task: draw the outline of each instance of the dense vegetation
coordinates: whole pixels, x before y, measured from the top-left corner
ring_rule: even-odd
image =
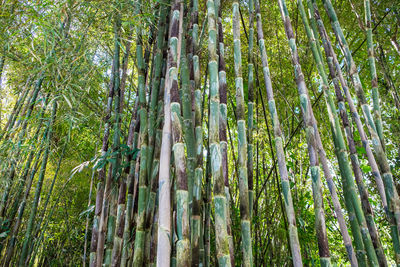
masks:
[[[380,0],[247,0],[167,1],[120,0],[104,1],[63,0],[55,1],[8,0],[0,2],[0,266],[278,266],[348,266],[400,266],[400,72],[400,6],[396,1]]]

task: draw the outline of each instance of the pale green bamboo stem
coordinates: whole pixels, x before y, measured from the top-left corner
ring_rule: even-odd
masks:
[[[373,247],[372,241],[368,231],[364,214],[361,209],[361,204],[355,191],[354,179],[353,179],[349,162],[346,153],[346,148],[345,143],[341,129],[338,116],[331,92],[329,90],[329,85],[327,76],[318,51],[316,41],[312,31],[310,29],[303,5],[301,0],[298,0],[298,3],[301,15],[306,31],[315,62],[320,76],[324,93],[332,135],[334,139],[335,152],[337,157],[342,178],[346,180],[347,190],[348,194],[344,194],[350,198],[358,220],[366,251],[371,264],[378,264],[377,257]],[[349,250],[348,253],[349,259],[352,263],[355,259],[351,257],[355,254]],[[346,236],[344,240],[348,241]],[[356,229],[352,229],[354,233]],[[346,234],[342,230],[342,234]]]
[[[227,131],[227,83],[225,67],[224,42],[222,19],[221,16],[222,12],[222,8],[218,8],[218,34],[219,44],[218,48],[219,68],[219,86],[220,108],[220,127],[219,132],[222,161],[222,173],[225,186],[226,206],[227,229],[229,244],[229,249],[231,262],[232,266],[235,266],[234,244],[233,239],[231,226],[230,205],[230,194],[229,177],[228,154]]]
[[[139,103],[140,129],[139,136],[141,144],[140,151],[140,160],[139,183],[138,208],[138,213],[136,225],[136,233],[134,247],[133,266],[138,267],[144,265],[145,237],[145,229],[146,207],[148,197],[147,188],[148,181],[147,180],[148,175],[147,170],[147,161],[151,159],[147,159],[148,151],[148,133],[146,101],[145,72],[145,64],[143,56],[143,44],[140,24],[136,28],[137,37],[136,48],[136,55],[138,70],[138,81]],[[142,1],[138,1],[136,4],[136,14],[139,14],[142,6]]]
[[[253,201],[254,197],[253,186],[253,134],[254,106],[254,76],[253,72],[254,68],[253,59],[254,28],[254,0],[249,0],[249,24],[248,47],[248,79],[247,83],[248,89],[248,125],[247,138],[248,142],[247,149],[248,154],[247,159],[248,177],[249,203],[250,221],[251,221],[253,209]]]
[[[215,2],[212,0],[208,0],[207,3],[208,34],[209,38],[208,47],[209,60],[208,64],[209,84],[210,113],[209,118],[209,138],[210,148],[209,152],[211,157],[211,175],[214,182],[213,184],[215,215],[216,252],[219,266],[231,266],[229,251],[229,244],[227,231],[226,214],[226,198],[224,188],[224,182],[222,174],[222,163],[219,139],[219,123],[220,115],[219,90],[217,44],[217,30],[216,28],[217,16],[215,8]]]
[[[39,175],[32,207],[29,219],[27,224],[27,228],[19,260],[19,266],[26,266],[29,257],[28,253],[29,247],[31,243],[32,232],[34,227],[34,223],[37,211],[42,187],[46,170],[48,158],[50,153],[50,149],[52,134],[52,128],[55,120],[57,105],[55,98],[53,101],[51,119],[49,122],[49,128],[46,142],[46,146],[43,157],[41,169]]]
[[[297,230],[295,213],[290,186],[289,176],[288,174],[283,146],[283,138],[275,102],[269,68],[267,55],[265,45],[259,1],[255,0],[256,19],[257,31],[257,38],[262,62],[265,88],[266,90],[269,107],[270,116],[272,121],[275,140],[275,147],[277,154],[278,164],[281,180],[287,219],[288,219],[289,229],[289,236],[291,253],[293,260],[293,266],[298,267],[303,266]]]
[[[325,214],[323,206],[322,190],[320,176],[320,172],[317,151],[317,139],[318,131],[307,89],[302,72],[293,31],[286,5],[284,0],[278,0],[282,18],[292,56],[292,62],[294,67],[297,86],[300,100],[300,104],[306,129],[306,133],[308,146],[308,150],[312,182],[313,196],[314,200],[315,224],[319,250],[320,262],[321,266],[331,266],[330,257],[325,221]]]
[[[246,135],[245,114],[245,110],[243,86],[242,71],[241,56],[240,33],[239,2],[234,0],[233,5],[233,34],[234,52],[235,74],[236,96],[236,110],[238,133],[238,164],[239,188],[241,224],[242,242],[243,266],[252,266],[252,249],[251,226],[251,220],[249,200],[248,174],[247,163],[247,144]]]
[[[385,149],[385,141],[383,133],[383,128],[381,116],[380,104],[378,84],[378,80],[377,75],[375,63],[375,57],[373,37],[371,25],[372,24],[371,17],[371,4],[370,0],[364,0],[365,14],[365,28],[367,37],[368,51],[368,58],[370,67],[371,83],[371,91],[373,103],[373,108],[372,112],[377,133],[382,145],[383,149]]]

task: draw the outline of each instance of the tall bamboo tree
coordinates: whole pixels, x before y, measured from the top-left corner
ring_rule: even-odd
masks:
[[[177,210],[176,214],[177,218],[176,223],[177,228],[176,231],[178,240],[176,241],[177,266],[189,266],[191,261],[190,258],[190,249],[189,202],[189,187],[188,182],[190,171],[187,170],[187,165],[185,151],[185,146],[183,138],[183,129],[185,124],[185,131],[188,156],[194,160],[193,155],[189,155],[189,151],[194,152],[194,134],[193,129],[187,120],[191,120],[191,107],[188,66],[186,59],[186,39],[182,36],[182,41],[178,39],[179,29],[179,20],[176,18],[171,27],[171,36],[169,46],[172,59],[171,61],[170,76],[172,80],[171,93],[171,122],[173,147],[172,148],[174,159],[176,182],[176,198]],[[184,114],[182,115],[178,85],[178,72],[177,59],[179,55],[178,50],[181,46],[181,57],[180,64],[181,68],[182,104]],[[180,16],[178,9],[174,9],[174,16]]]
[[[329,90],[329,86],[327,77],[320,55],[317,51],[317,46],[314,35],[309,26],[308,20],[305,14],[305,11],[301,1],[299,0],[298,3],[303,21],[312,51],[314,59],[316,63],[321,80],[322,86],[324,92],[330,123],[332,134],[334,141],[335,151],[339,164],[341,175],[343,180],[347,180],[343,184],[347,186],[344,189],[345,195],[344,193],[345,198],[350,198],[347,202],[351,203],[357,217],[358,222],[360,226],[364,244],[369,259],[372,264],[377,264],[377,257],[374,251],[372,241],[367,229],[365,217],[361,209],[361,204],[357,196],[349,162],[346,153],[346,148],[337,113],[332,96]]]
[[[332,45],[327,35],[323,22],[320,18],[318,10],[316,5],[314,3],[313,8],[315,15],[318,21],[318,25],[321,36],[325,36],[329,50],[329,53],[332,57],[333,62],[339,81],[341,85],[351,112],[353,120],[356,124],[364,149],[365,148],[368,160],[372,169],[372,173],[375,179],[383,204],[384,209],[387,213],[391,227],[391,234],[394,245],[396,260],[396,262],[399,258],[399,241],[397,228],[393,212],[391,212],[387,209],[386,198],[385,190],[379,170],[365,133],[360,117],[355,106],[345,79],[342,74],[342,70],[335,53]]]
[[[19,260],[19,266],[25,266],[29,261],[29,247],[32,241],[32,232],[34,227],[34,223],[39,203],[39,200],[43,183],[45,176],[46,169],[50,151],[52,133],[52,129],[55,120],[57,107],[57,103],[56,99],[53,99],[51,118],[48,123],[49,123],[49,128],[46,141],[45,148],[40,171],[37,183],[33,204],[27,225],[27,228]]]
[[[167,58],[167,69],[165,81],[164,96],[164,124],[162,133],[162,137],[160,161],[159,184],[159,220],[157,236],[158,239],[157,244],[157,266],[170,266],[171,260],[171,243],[172,239],[171,224],[171,199],[170,176],[171,144],[171,95],[172,79],[171,75],[172,61],[173,59],[170,51]],[[174,20],[179,20],[179,14],[176,14],[178,7],[176,0],[171,0],[172,7],[169,23],[169,35],[168,42],[171,43],[172,33],[172,25],[179,23]]]
[[[331,52],[329,45],[330,44],[329,37],[327,36],[319,16],[318,10],[311,5],[311,12],[314,13],[318,20],[318,27],[323,43],[326,57],[328,64],[330,75],[332,79],[337,99],[338,100],[339,112],[345,131],[349,147],[351,163],[361,198],[361,203],[366,219],[367,225],[380,265],[385,266],[387,265],[386,260],[374,220],[371,204],[369,202],[369,195],[364,183],[356,149],[353,133],[349,126],[349,122],[343,96],[340,88],[339,81],[336,75]],[[310,19],[313,20],[314,16]]]
[[[201,211],[202,205],[202,189],[203,167],[203,140],[202,117],[202,93],[200,89],[200,61],[198,53],[199,47],[198,42],[199,28],[198,24],[199,10],[199,4],[197,0],[192,0],[192,38],[191,42],[192,50],[192,66],[190,73],[191,85],[194,91],[194,113],[196,156],[196,165],[193,186],[192,215],[191,241],[192,253],[192,266],[199,266],[203,261],[204,255],[203,241],[201,237],[203,232]]]
[[[373,103],[373,110],[372,110],[375,127],[383,148],[385,148],[385,141],[383,133],[383,129],[381,115],[379,94],[378,85],[378,81],[375,63],[375,57],[373,37],[371,25],[372,24],[371,15],[371,4],[370,0],[364,0],[365,16],[365,29],[367,37],[368,53],[368,59],[370,67],[371,83],[371,92]]]
[[[284,0],[278,0],[279,5],[284,26],[292,56],[292,62],[295,70],[296,82],[300,99],[300,104],[306,129],[306,134],[308,146],[308,150],[312,182],[313,196],[314,200],[315,224],[318,242],[320,261],[321,266],[330,266],[330,255],[325,222],[320,174],[317,151],[317,146],[316,135],[318,130],[316,126],[316,121],[314,117],[307,89],[299,60],[296,43],[294,37],[293,30],[286,5]]]
[[[216,26],[217,16],[215,8],[215,2],[212,0],[208,0],[207,3],[208,35],[209,39],[208,46],[209,61],[208,63],[210,111],[209,120],[209,139],[210,147],[209,151],[211,158],[210,164],[213,183],[213,199],[215,210],[215,225],[216,243],[217,259],[220,266],[230,266],[229,245],[227,230],[226,215],[226,198],[224,190],[224,182],[222,174],[222,162],[219,138],[219,123],[220,111],[219,90],[217,44],[217,30]]]
[[[249,25],[248,48],[248,79],[247,83],[248,95],[248,106],[247,104],[248,121],[247,126],[248,124],[247,138],[248,142],[247,149],[248,156],[247,157],[248,179],[249,195],[249,206],[250,218],[252,217],[253,207],[253,170],[253,136],[254,104],[254,74],[253,54],[254,32],[254,0],[249,0]]]
[[[147,162],[148,150],[147,143],[148,145],[148,129],[147,122],[148,118],[146,106],[146,89],[145,84],[146,80],[145,75],[145,64],[143,54],[143,43],[141,31],[142,31],[141,26],[137,25],[136,28],[136,56],[138,72],[138,82],[139,102],[140,130],[139,137],[141,145],[140,148],[140,160],[139,183],[138,206],[138,210],[134,248],[133,265],[136,266],[141,266],[144,262],[145,227],[146,208],[147,200],[147,186],[148,182],[147,175]],[[142,6],[142,1],[138,1],[136,4],[136,14],[140,14]]]
[[[241,224],[242,240],[243,262],[243,266],[252,266],[252,247],[250,215],[250,211],[248,185],[247,148],[244,98],[242,72],[241,56],[240,33],[239,2],[235,1],[233,4],[233,30],[234,52],[235,74],[236,100],[236,110],[238,133],[238,156],[239,174],[240,206]]]
[[[394,216],[398,232],[400,229],[400,200],[397,192],[394,187],[393,176],[383,147],[377,132],[376,126],[373,120],[370,109],[367,102],[359,76],[358,70],[355,64],[349,47],[340,25],[335,11],[330,0],[323,0],[324,5],[331,22],[333,29],[345,55],[347,69],[356,92],[357,97],[362,109],[363,116],[369,132],[371,136],[372,143],[375,151],[377,163],[380,169],[385,187],[388,208],[389,212],[393,214],[388,216]],[[336,67],[336,68],[339,73],[338,66]]]
[[[227,87],[225,59],[224,50],[225,50],[224,41],[222,20],[221,16],[222,8],[218,6],[217,10],[218,14],[218,38],[219,42],[218,49],[218,58],[219,62],[218,66],[219,70],[219,86],[220,108],[220,127],[219,132],[222,161],[222,173],[224,181],[225,187],[225,193],[227,201],[226,204],[226,209],[227,229],[229,245],[230,257],[232,266],[234,266],[234,249],[232,231],[230,209],[230,196],[229,175],[228,154],[227,131]]]
[[[257,37],[263,69],[264,80],[264,84],[267,94],[270,116],[272,121],[275,140],[275,148],[277,152],[278,164],[281,180],[286,211],[289,227],[289,234],[291,253],[293,260],[293,266],[303,266],[297,230],[295,213],[290,186],[289,178],[283,146],[282,130],[281,129],[274,97],[268,62],[262,25],[261,15],[259,1],[255,0],[255,4],[257,32]]]

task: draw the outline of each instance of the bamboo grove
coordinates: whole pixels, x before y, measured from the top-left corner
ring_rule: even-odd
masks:
[[[400,93],[400,40],[397,34],[400,27],[400,6],[396,1],[360,0],[333,1],[329,0],[193,0],[31,1],[9,0],[0,4],[0,266],[370,266],[400,266]]]

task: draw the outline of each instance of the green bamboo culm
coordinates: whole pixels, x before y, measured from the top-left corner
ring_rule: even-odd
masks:
[[[26,266],[29,262],[29,257],[28,253],[32,240],[32,232],[34,227],[34,223],[36,215],[38,208],[41,191],[45,175],[48,160],[50,152],[51,141],[52,135],[52,129],[55,120],[57,107],[57,103],[55,99],[53,99],[52,109],[51,116],[48,126],[49,128],[48,133],[46,139],[46,147],[44,151],[41,168],[38,179],[34,198],[29,219],[27,223],[27,227],[23,244],[19,260],[19,266]]]
[[[378,135],[377,130],[368,105],[359,76],[357,68],[355,64],[349,47],[340,25],[335,11],[330,0],[323,0],[324,6],[329,17],[333,29],[345,55],[347,70],[350,76],[356,92],[357,98],[361,105],[363,116],[372,140],[372,144],[375,151],[375,158],[381,172],[385,189],[388,210],[387,211],[388,217],[391,222],[391,227],[392,237],[395,236],[397,237],[392,239],[394,243],[398,243],[398,239],[400,226],[400,199],[394,185],[393,176],[385,152]],[[353,116],[361,137],[364,138],[362,126],[360,119]],[[353,115],[354,115],[355,107],[351,107],[352,100],[348,89],[345,94]],[[396,262],[400,262],[399,246],[395,245]],[[341,68],[336,58],[335,63],[336,72],[341,73]],[[341,79],[341,83],[345,83],[345,79]],[[364,146],[368,146],[368,144],[364,144]]]
[[[133,266],[143,266],[144,262],[145,229],[145,225],[147,197],[147,189],[148,179],[147,168],[148,142],[148,134],[146,100],[145,71],[145,64],[143,54],[143,43],[140,24],[136,28],[137,39],[136,44],[136,54],[138,73],[139,110],[140,122],[140,129],[139,133],[140,145],[140,163],[139,178],[138,203],[138,210],[136,224],[136,233],[134,247]],[[137,1],[136,6],[136,14],[139,14],[142,6],[142,1]]]
[[[377,257],[372,242],[371,237],[369,234],[365,217],[361,207],[361,203],[356,194],[354,180],[352,176],[351,168],[349,162],[346,152],[346,146],[339,121],[338,115],[336,109],[331,92],[330,93],[328,80],[322,60],[318,52],[315,37],[309,26],[308,20],[305,14],[304,7],[301,0],[298,0],[298,4],[303,22],[305,27],[309,42],[317,67],[321,80],[321,86],[323,90],[332,134],[334,139],[335,153],[338,160],[341,176],[343,180],[343,185],[346,185],[346,188],[343,188],[345,198],[349,198],[345,202],[353,206],[359,225],[365,249],[369,260],[372,265],[378,264]],[[352,254],[351,252],[347,254],[352,262]],[[349,210],[352,208],[347,205],[347,209]],[[356,231],[353,227],[351,231],[355,232]]]
[[[198,0],[192,0],[192,7],[192,67],[190,71],[190,75],[191,85],[194,91],[194,114],[195,134],[196,156],[196,164],[193,185],[192,216],[191,240],[192,254],[192,266],[198,266],[204,262],[204,247],[202,235],[203,231],[201,214],[202,198],[201,191],[202,193],[203,163],[203,140],[202,117],[202,101],[203,95],[200,89],[200,67],[198,51],[198,41],[199,28],[198,21],[199,5]]]
[[[367,225],[380,266],[387,266],[387,262],[374,220],[372,207],[369,201],[369,195],[363,180],[363,176],[358,158],[356,147],[352,130],[350,127],[343,95],[342,95],[338,77],[337,77],[334,64],[333,56],[331,50],[330,41],[327,35],[322,21],[319,15],[318,8],[310,5],[311,20],[317,20],[319,35],[321,36],[329,69],[330,75],[332,79],[339,108],[339,114],[342,120],[348,142],[350,154],[350,158],[359,193],[360,193],[362,207],[365,215]],[[381,179],[377,180],[382,183]],[[318,36],[317,32],[314,36]]]
[[[14,251],[17,241],[17,235],[22,221],[27,199],[29,195],[33,179],[37,171],[38,166],[40,162],[40,158],[44,149],[44,145],[47,139],[49,128],[50,127],[46,127],[42,134],[41,141],[37,144],[34,141],[31,146],[31,151],[25,164],[24,168],[20,177],[19,176],[20,181],[18,187],[20,191],[12,206],[8,219],[13,222],[13,227],[9,234],[10,237],[8,241],[5,253],[5,256],[1,262],[6,267],[10,265]],[[39,118],[41,118],[34,137],[34,140],[37,140],[41,132],[43,121],[43,117],[48,105],[48,97],[46,97],[45,104],[40,113]],[[23,193],[24,186],[26,188],[21,200],[22,191]],[[35,149],[37,145],[40,150]],[[35,159],[32,158],[35,156]],[[31,168],[31,164],[33,165]]]
[[[210,168],[213,184],[213,197],[215,212],[215,218],[216,250],[219,266],[231,266],[229,251],[229,241],[227,231],[226,204],[226,198],[224,188],[224,182],[222,174],[222,163],[219,139],[219,122],[220,114],[219,87],[218,71],[217,38],[216,19],[217,15],[215,11],[215,2],[212,0],[207,0],[208,22],[208,35],[209,39],[208,46],[209,61],[208,63],[210,108],[209,123]]]
[[[121,266],[122,254],[124,238],[125,222],[127,215],[131,211],[128,211],[127,194],[127,185],[129,182],[127,176],[129,177],[131,163],[131,159],[132,155],[125,155],[123,159],[121,154],[121,160],[125,161],[121,165],[128,165],[128,169],[121,167],[122,171],[118,178],[119,189],[118,196],[117,216],[113,240],[113,247],[111,259],[111,266]],[[123,102],[123,96],[125,88],[126,76],[126,71],[128,66],[128,62],[130,51],[131,45],[129,41],[125,44],[125,48],[122,64],[122,73],[120,85],[120,101],[118,113],[122,113],[124,107]],[[133,130],[130,123],[128,132],[127,145],[130,150],[132,149],[131,141],[133,133]],[[129,192],[128,194],[128,201],[129,199]]]
[[[188,179],[194,179],[188,175],[193,175],[193,171],[188,171],[185,151],[184,134],[184,128],[185,133],[188,155],[193,162],[196,155],[194,155],[195,151],[194,134],[192,124],[187,121],[192,119],[191,110],[191,105],[188,66],[186,56],[186,41],[182,37],[181,44],[181,57],[180,61],[182,88],[182,109],[181,111],[180,97],[178,89],[178,65],[177,67],[179,42],[178,38],[179,32],[179,18],[180,14],[178,5],[174,8],[173,21],[171,28],[171,34],[169,47],[172,65],[169,70],[172,84],[171,89],[171,121],[173,152],[175,169],[176,185],[176,207],[177,211],[176,230],[177,235],[176,252],[177,266],[191,266],[190,250],[191,252],[190,243],[189,206],[189,183]],[[183,109],[183,118],[181,114]]]
[[[292,61],[295,72],[296,84],[297,84],[303,118],[306,130],[306,135],[308,146],[308,151],[310,163],[310,167],[314,202],[315,221],[316,233],[318,242],[320,261],[321,266],[331,266],[329,248],[325,220],[325,215],[322,194],[322,187],[320,176],[320,171],[317,152],[317,132],[316,121],[313,114],[312,108],[308,94],[308,90],[306,86],[300,64],[292,26],[287,8],[284,0],[278,0],[280,10],[292,57]]]
[[[290,186],[289,176],[288,174],[283,146],[283,138],[277,111],[275,103],[272,85],[268,63],[268,59],[266,51],[262,23],[259,1],[255,0],[256,21],[257,29],[257,38],[263,69],[264,83],[267,94],[268,103],[270,115],[272,121],[275,140],[275,147],[277,154],[279,171],[282,185],[282,190],[289,227],[289,236],[292,259],[293,259],[293,266],[298,267],[303,266],[301,253],[297,230],[295,213]]]
[[[114,116],[112,152],[113,153],[111,166],[109,172],[111,171],[112,182],[111,197],[111,203],[107,223],[106,249],[105,253],[103,266],[111,266],[112,253],[114,244],[114,238],[116,226],[118,219],[118,214],[121,216],[121,209],[118,213],[118,206],[120,208],[118,204],[118,184],[123,182],[120,179],[120,168],[121,154],[119,153],[120,145],[121,119],[120,98],[121,98],[120,75],[120,48],[121,40],[120,36],[121,26],[121,19],[119,13],[115,14],[114,33],[115,50],[114,55],[113,69],[114,95]],[[119,8],[117,5],[116,7],[117,11]]]
[[[248,124],[247,138],[248,142],[247,149],[247,159],[248,177],[249,203],[250,221],[251,221],[253,209],[253,201],[254,197],[253,186],[253,132],[254,124],[253,126],[254,114],[254,66],[253,61],[254,31],[254,0],[249,0],[249,23],[248,46],[248,81],[247,79],[248,99],[247,112],[248,117],[247,126]]]
[[[21,129],[18,135],[15,145],[16,149],[12,151],[10,156],[10,160],[1,162],[4,167],[1,170],[0,174],[6,176],[6,180],[5,187],[3,190],[0,202],[0,220],[2,220],[5,212],[12,183],[13,182],[17,167],[17,162],[19,158],[21,153],[22,147],[27,131],[28,124],[32,117],[31,117],[40,90],[44,79],[44,73],[43,71],[39,74],[39,78],[36,82],[34,90],[28,106],[28,110],[25,115],[22,124]],[[5,139],[3,142],[2,147],[6,147],[12,144]]]
[[[220,108],[220,127],[219,131],[220,135],[220,142],[222,161],[222,173],[225,187],[226,203],[227,232],[228,233],[229,247],[230,257],[232,266],[236,265],[235,264],[234,249],[234,244],[233,240],[232,231],[230,209],[230,193],[229,178],[228,153],[227,130],[227,89],[226,68],[224,50],[225,50],[222,20],[221,16],[222,12],[222,8],[220,6],[217,11],[218,13],[218,38],[219,42],[218,49],[218,56],[219,62],[218,66],[219,70],[219,86]]]
[[[382,180],[378,166],[374,156],[371,149],[359,115],[357,110],[354,104],[346,81],[343,75],[342,71],[341,66],[337,58],[322,21],[320,18],[319,13],[317,7],[314,2],[313,12],[315,16],[318,21],[318,26],[322,36],[326,36],[327,45],[329,45],[329,51],[332,58],[335,69],[344,93],[352,115],[353,120],[356,124],[361,140],[366,151],[367,157],[371,167],[373,175],[375,179],[379,193],[380,193],[383,206],[387,214],[390,225],[392,239],[394,246],[396,262],[400,261],[399,260],[400,246],[395,218],[394,217],[394,213],[389,211],[388,206],[389,200],[386,199],[386,189]],[[381,158],[385,155],[381,153],[375,155],[380,158],[378,158],[378,162],[383,162],[384,158]],[[379,147],[373,146],[377,149],[382,152],[383,151]],[[373,143],[373,145],[377,145],[377,143]]]
[[[165,43],[166,21],[167,14],[168,9],[165,2],[161,0],[157,17],[159,18],[158,22],[155,49],[155,53],[152,64],[151,90],[149,103],[148,120],[148,153],[147,157],[149,160],[147,161],[148,167],[148,178],[149,182],[148,193],[146,208],[146,217],[145,221],[146,235],[145,245],[146,251],[146,263],[150,265],[150,259],[155,259],[155,253],[152,253],[151,248],[152,237],[151,233],[154,227],[153,223],[157,196],[158,180],[160,161],[161,133],[161,128],[163,121],[162,110],[163,103],[162,99],[163,93],[164,78],[161,78],[164,67],[164,55],[163,51],[167,47]]]
[[[239,3],[238,1],[233,1],[233,32],[234,54],[236,97],[236,110],[238,133],[238,164],[239,188],[240,192],[239,196],[240,202],[241,229],[242,241],[243,266],[252,266],[252,246],[249,197],[248,183],[247,154],[246,126],[245,121],[245,110],[242,73],[241,55],[240,32],[240,26]]]
[[[383,130],[381,115],[379,94],[378,85],[378,81],[375,63],[375,55],[374,48],[373,35],[371,25],[372,25],[371,16],[371,0],[364,0],[365,16],[365,29],[367,37],[368,53],[368,58],[370,67],[371,83],[371,92],[373,104],[373,117],[377,133],[382,145],[383,149],[385,149],[385,141],[384,137]]]

